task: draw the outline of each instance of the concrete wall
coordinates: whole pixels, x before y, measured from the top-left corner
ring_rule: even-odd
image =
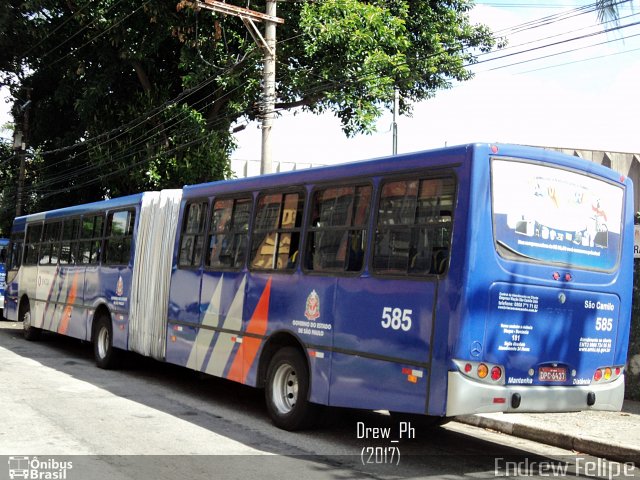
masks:
[[[236,178],[240,178],[251,177],[260,175],[260,170],[261,164],[260,160],[251,160],[231,159],[231,168]],[[273,173],[305,169],[315,167],[324,166],[323,164],[299,162],[281,162],[275,161],[272,163]]]

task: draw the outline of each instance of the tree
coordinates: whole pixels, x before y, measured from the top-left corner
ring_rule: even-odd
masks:
[[[598,20],[602,23],[609,21],[613,21],[617,23],[620,17],[620,12],[619,7],[625,4],[629,4],[633,5],[633,0],[596,0],[595,5],[596,9],[598,13]]]
[[[257,119],[260,114],[261,54],[240,20],[198,10],[187,0],[153,0],[130,2],[119,0],[8,0],[0,14],[0,73],[16,99],[23,99],[25,88],[32,89],[28,141],[34,157],[41,159],[36,168],[29,162],[33,181],[29,197],[37,200],[34,208],[47,208],[150,189],[173,187],[230,176],[229,157],[234,147],[231,125],[238,119]],[[298,108],[316,113],[333,112],[340,118],[346,135],[371,131],[397,86],[401,95],[401,111],[409,114],[412,102],[429,98],[439,90],[472,77],[467,67],[475,61],[475,54],[489,50],[497,43],[486,26],[470,24],[471,0],[309,0],[280,2],[278,14],[286,23],[278,28],[278,109]],[[249,0],[249,8],[264,11],[263,1]],[[13,117],[20,123],[20,113],[16,110]]]
[[[9,236],[11,225],[15,211],[15,205],[16,187],[18,167],[18,160],[12,149],[12,145],[4,142],[0,142],[0,233],[0,237],[5,238]]]

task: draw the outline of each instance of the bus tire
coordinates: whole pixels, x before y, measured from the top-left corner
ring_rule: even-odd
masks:
[[[28,301],[24,301],[20,308],[20,319],[23,323],[24,338],[29,341],[33,341],[38,340],[41,334],[41,329],[37,328],[32,325],[32,316],[30,310],[30,305]]]
[[[114,369],[117,365],[118,355],[113,346],[113,338],[111,321],[109,315],[101,314],[96,318],[93,330],[93,336],[94,356],[97,367],[104,369]]]
[[[290,431],[298,430],[312,426],[317,417],[318,406],[309,402],[308,398],[310,386],[308,369],[305,361],[298,349],[291,347],[285,347],[278,351],[271,360],[267,372],[265,391],[266,402],[268,411],[274,425],[282,429]]]

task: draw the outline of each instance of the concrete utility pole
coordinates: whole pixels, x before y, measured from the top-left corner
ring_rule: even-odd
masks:
[[[27,95],[27,100],[19,107],[22,114],[22,126],[19,130],[16,125],[14,132],[14,148],[15,154],[19,156],[20,160],[17,189],[16,194],[16,217],[21,216],[23,213],[25,172],[26,168],[27,147],[29,126],[29,109],[31,102],[31,88],[25,88]]]
[[[393,114],[392,133],[393,137],[392,144],[392,155],[397,155],[397,147],[398,133],[397,118],[399,115],[399,90],[396,86],[394,89],[394,103]]]
[[[274,117],[275,119],[276,73],[276,23],[267,21],[265,24],[265,35],[266,47],[264,51],[263,84],[263,93],[264,97],[262,127],[262,136],[261,175],[267,174],[272,172],[272,160],[271,133]],[[266,14],[273,17],[276,17],[276,0],[266,0]]]
[[[199,7],[221,13],[240,17],[259,47],[264,51],[263,83],[262,122],[262,141],[261,174],[272,173],[271,132],[275,116],[276,80],[276,24],[283,24],[284,20],[276,16],[276,0],[266,0],[266,13],[264,14],[240,7],[234,6],[218,0],[205,0],[196,2]],[[260,21],[265,23],[265,36],[261,34],[254,21]]]

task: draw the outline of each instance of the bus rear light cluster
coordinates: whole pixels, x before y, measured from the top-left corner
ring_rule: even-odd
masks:
[[[463,373],[464,375],[473,379],[482,381],[489,384],[503,385],[505,382],[504,368],[502,366],[486,362],[482,362],[462,360],[454,360],[454,362],[459,371]]]
[[[593,376],[593,380],[598,383],[606,383],[611,382],[619,378],[623,374],[624,370],[624,366],[608,366],[604,367],[601,367],[596,370]]]

